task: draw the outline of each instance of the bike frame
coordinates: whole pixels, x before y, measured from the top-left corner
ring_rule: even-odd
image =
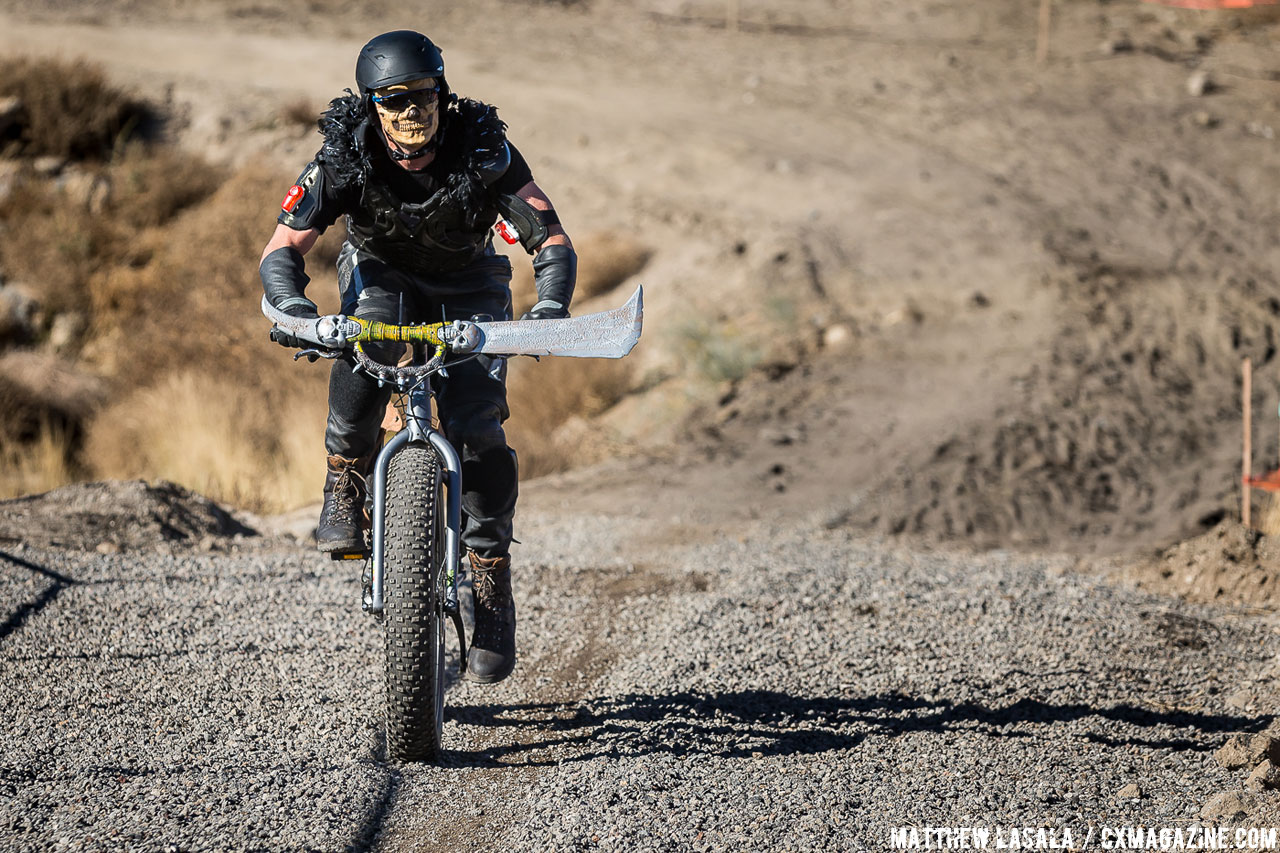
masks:
[[[434,447],[441,457],[446,473],[446,533],[445,538],[446,612],[456,612],[458,598],[457,579],[461,556],[461,463],[459,455],[442,433],[431,426],[431,406],[432,394],[428,382],[424,381],[409,391],[404,428],[386,443],[378,455],[374,470],[372,500],[372,583],[370,612],[380,617],[385,608],[385,570],[384,547],[387,474],[392,457],[409,443],[426,443]]]

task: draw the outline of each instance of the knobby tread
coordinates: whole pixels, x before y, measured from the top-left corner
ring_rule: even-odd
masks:
[[[385,604],[387,708],[386,725],[388,759],[396,761],[434,760],[439,757],[442,707],[438,694],[443,691],[444,642],[443,624],[437,600],[443,552],[443,525],[441,499],[442,466],[433,447],[410,443],[390,460],[386,496],[385,535]]]

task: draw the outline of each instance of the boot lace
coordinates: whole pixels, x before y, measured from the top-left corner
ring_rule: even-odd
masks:
[[[480,648],[491,648],[501,643],[505,633],[505,628],[502,615],[506,603],[504,594],[495,577],[498,568],[473,566],[473,591],[476,606],[475,635],[473,639],[473,645]]]
[[[475,632],[473,636],[473,648],[493,650],[505,648],[513,641],[514,622],[513,603],[510,584],[510,559],[482,561],[471,552],[472,584],[474,598]]]
[[[473,566],[473,591],[481,605],[487,607],[497,607],[497,582],[494,577],[497,568],[490,568]]]
[[[356,510],[364,480],[355,470],[354,466],[345,466],[340,471],[335,481],[333,489],[333,507],[330,517],[331,523],[356,523]]]
[[[509,562],[505,560],[491,565],[486,565],[473,557],[471,561],[473,578],[472,586],[476,604],[478,608],[498,614],[508,606],[511,598],[508,576],[504,575],[500,581],[498,575],[509,571]]]

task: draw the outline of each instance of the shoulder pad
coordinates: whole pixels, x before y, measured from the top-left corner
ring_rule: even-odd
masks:
[[[507,171],[512,161],[511,150],[504,140],[497,151],[489,158],[476,163],[476,169],[484,185],[490,186],[497,182]]]
[[[324,188],[324,171],[318,162],[312,161],[304,170],[295,183],[288,191],[281,204],[281,212],[277,217],[278,222],[296,230],[307,230],[313,227],[312,222],[320,207]]]

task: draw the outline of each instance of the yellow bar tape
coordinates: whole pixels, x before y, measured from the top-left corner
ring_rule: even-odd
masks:
[[[360,325],[361,331],[356,336],[347,338],[349,341],[364,342],[393,342],[423,344],[430,344],[436,347],[445,346],[440,334],[446,323],[401,326],[355,317],[348,317]]]

